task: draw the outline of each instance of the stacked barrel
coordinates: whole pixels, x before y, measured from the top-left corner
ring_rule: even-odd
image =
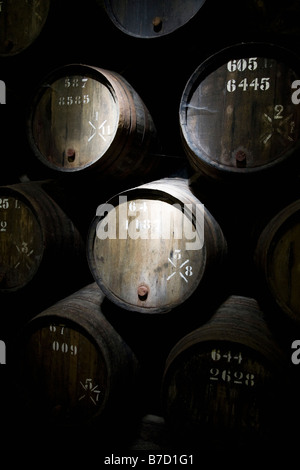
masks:
[[[296,399],[300,383],[291,355],[300,334],[299,239],[300,52],[294,45],[300,31],[283,23],[276,33],[276,15],[282,18],[282,7],[260,7],[253,2],[220,6],[216,19],[214,1],[129,2],[114,0],[87,0],[83,17],[70,0],[42,2],[6,2],[0,4],[0,79],[6,88],[1,113],[3,136],[2,169],[0,177],[0,338],[7,352],[1,396],[8,422],[7,446],[19,445],[14,434],[17,419],[20,447],[61,448],[63,442],[72,448],[97,448],[100,439],[104,450],[146,450],[198,452],[207,449],[292,448],[297,440],[293,422],[299,411]],[[285,10],[292,23],[295,7]],[[243,16],[243,27],[236,24],[237,14]],[[26,437],[22,436],[30,421],[33,425]]]

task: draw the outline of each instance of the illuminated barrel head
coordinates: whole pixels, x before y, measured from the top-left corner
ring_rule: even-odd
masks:
[[[69,64],[51,72],[42,82],[34,95],[27,122],[27,133],[30,145],[36,157],[45,165],[56,171],[71,172],[89,170],[98,175],[109,175],[115,179],[123,179],[127,176],[149,173],[160,161],[155,156],[159,148],[159,141],[154,123],[148,110],[141,98],[125,78],[115,72],[91,66],[79,64]]]
[[[49,84],[44,89],[36,106],[33,121],[33,138],[45,163],[51,167],[68,171],[73,171],[84,168],[100,158],[108,149],[114,137],[118,123],[118,107],[112,92],[105,82],[98,81],[88,76],[72,75],[60,78]]]
[[[186,180],[178,178],[164,178],[119,194],[98,207],[96,216],[91,224],[88,237],[88,261],[95,280],[110,299],[127,310],[149,313],[166,312],[181,304],[202,287],[216,267],[222,265],[227,252],[227,245],[220,226],[211,214],[191,191]]]
[[[195,170],[214,178],[224,178],[236,175],[248,175],[270,170],[287,161],[299,147],[299,136],[300,110],[299,103],[300,69],[298,60],[280,48],[263,45],[254,45],[250,43],[226,48],[200,64],[188,81],[182,96],[180,107],[180,126],[183,144],[191,164]]]

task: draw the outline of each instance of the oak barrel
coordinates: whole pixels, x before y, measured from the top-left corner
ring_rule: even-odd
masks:
[[[81,235],[72,221],[44,190],[39,182],[26,182],[0,187],[0,294],[4,295],[29,292],[33,300],[51,298],[58,300],[59,296],[79,286],[81,281],[86,282],[88,271],[85,254],[85,245]]]
[[[300,273],[299,269],[300,255],[300,200],[297,199],[279,211],[265,226],[257,240],[254,256],[254,260],[259,278],[264,288],[263,296],[266,304],[270,309],[274,306],[289,319],[298,324],[300,323],[300,293],[299,289],[300,281]]]
[[[170,352],[166,361],[162,384],[162,400],[163,414],[175,440],[195,448],[212,448],[220,446],[224,449],[258,445],[272,441],[272,433],[278,431],[278,436],[283,435],[280,427],[281,413],[286,405],[282,388],[288,383],[284,378],[285,356],[275,342],[256,300],[248,297],[232,295],[221,304],[208,322],[180,339]]]
[[[50,0],[34,0],[29,2],[22,0],[6,0],[0,3],[0,56],[12,56],[21,52],[26,49],[34,42],[41,32],[47,19],[50,7]]]
[[[20,332],[15,354],[18,389],[18,403],[24,405],[25,413],[43,423],[51,423],[63,425],[78,425],[101,420],[114,419],[125,415],[130,409],[133,413],[132,403],[138,389],[139,366],[135,355],[102,313],[101,306],[105,298],[96,283],[92,283],[58,302],[40,313],[29,321]]]
[[[104,0],[104,7],[110,19],[116,27],[126,34],[139,38],[153,38],[167,35],[179,29],[191,20],[198,12],[206,0],[190,0],[186,1],[178,0],[170,0],[166,1],[156,0],[150,2],[146,0],[139,1],[134,3],[130,1],[114,0]]]
[[[225,48],[205,60],[192,74],[186,85],[181,98],[179,116],[182,141],[185,151],[193,169],[215,179],[241,178],[261,175],[291,165],[292,158],[299,147],[300,109],[299,105],[300,69],[299,56],[280,46],[261,43],[242,43]]]
[[[209,280],[215,283],[218,273],[222,271],[227,253],[227,244],[220,226],[210,213],[191,191],[187,180],[180,178],[165,178],[123,191],[97,208],[97,213],[91,224],[87,240],[87,250],[89,266],[95,280],[110,300],[125,309],[144,313],[166,313],[182,303],[201,287],[202,293]]]
[[[116,179],[122,179],[142,173],[147,175],[159,161],[152,155],[159,147],[156,129],[148,109],[138,94],[122,76],[112,71],[87,65],[77,64],[70,64],[61,67],[50,73],[39,87],[32,101],[27,124],[27,135],[33,152],[42,163],[53,170],[70,173],[90,169],[98,175],[110,176]]]

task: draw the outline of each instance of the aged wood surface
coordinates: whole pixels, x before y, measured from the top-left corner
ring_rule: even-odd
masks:
[[[44,1],[34,0],[29,2],[21,0],[8,0],[1,2],[0,11],[0,56],[11,56],[21,52],[33,43],[33,42],[38,36],[43,28],[47,18],[50,6],[50,0],[42,0]]]
[[[152,313],[168,311],[186,300],[198,287],[207,272],[217,270],[222,263],[227,249],[225,240],[220,227],[213,217],[190,191],[186,182],[179,179],[164,179],[160,181],[143,185],[132,191],[122,193],[121,197],[125,198],[123,203],[121,198],[115,198],[115,207],[110,200],[111,209],[104,218],[99,215],[93,221],[88,239],[88,254],[90,266],[95,279],[109,298],[123,307],[137,311]],[[196,204],[200,213],[196,216]]]
[[[280,48],[258,45],[245,47],[241,45],[223,50],[199,66],[188,82],[182,96],[180,111],[180,120],[183,144],[194,169],[214,177],[224,177],[236,174],[250,174],[271,168],[289,157],[291,152],[299,148],[299,134],[300,112],[296,95],[300,73],[299,62],[284,55]]]
[[[48,194],[42,188],[39,182],[29,182],[0,187],[0,290],[1,294],[29,292],[35,297],[39,298],[38,287],[51,283],[49,294],[54,295],[57,288],[57,294],[66,287],[77,283],[84,271],[85,255],[85,248],[82,236],[72,221]],[[74,266],[81,270],[75,277]]]
[[[156,0],[150,2],[146,0],[136,2],[117,0],[105,0],[104,5],[109,16],[113,23],[122,31],[130,35],[143,38],[150,38],[168,34],[176,30],[185,24],[196,15],[206,0],[189,0],[184,2],[176,0],[171,0],[164,1]]]
[[[134,354],[100,311],[104,296],[95,283],[87,286],[42,312],[28,323],[20,333],[16,363],[22,399],[29,415],[42,421],[66,424],[78,424],[104,417],[108,414],[112,416],[121,412],[126,400],[127,406],[137,389],[138,363]],[[126,376],[126,391],[122,384]]]
[[[300,298],[299,293],[300,271],[300,201],[296,200],[282,210],[270,220],[262,232],[257,242],[255,254],[255,259],[256,265],[264,286],[283,313],[293,320],[299,323],[300,319]]]
[[[145,162],[145,156],[158,149],[158,142],[155,126],[148,110],[139,96],[129,83],[118,74],[111,71],[83,65],[69,65],[53,73],[37,91],[32,103],[32,108],[28,118],[28,135],[31,146],[36,155],[44,164],[52,169],[63,172],[75,172],[91,167],[92,171],[96,170],[117,179],[134,174],[142,168],[145,173],[151,170],[154,163],[150,158]]]
[[[248,446],[252,449],[256,442],[267,443],[275,429],[271,427],[277,425],[283,417],[285,402],[278,402],[281,398],[286,358],[274,340],[257,303],[254,299],[237,296],[231,296],[219,307],[208,323],[185,336],[174,346],[167,359],[163,381],[163,391],[164,415],[171,431],[185,445],[193,447],[200,439],[208,447]]]

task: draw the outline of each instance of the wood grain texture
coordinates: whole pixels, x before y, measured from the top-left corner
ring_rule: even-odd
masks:
[[[115,26],[125,33],[132,36],[142,38],[152,38],[166,35],[175,31],[190,21],[198,12],[206,0],[195,0],[181,1],[175,0],[159,1],[155,0],[150,2],[146,0],[136,2],[117,0],[104,0],[104,6],[109,17]]]
[[[30,415],[42,421],[65,425],[70,424],[80,424],[115,416],[129,408],[130,402],[137,391],[139,364],[134,354],[117,332],[106,319],[101,310],[101,304],[105,298],[96,283],[92,283],[43,311],[26,324],[21,332],[16,356],[18,376],[20,385],[19,396]],[[126,390],[123,382],[126,376]]]
[[[21,52],[33,43],[39,35],[47,19],[50,6],[50,0],[45,0],[42,2],[38,0],[29,1],[17,0],[8,0],[1,2],[0,19],[0,56],[12,56]]]
[[[300,75],[299,60],[288,55],[279,47],[251,43],[227,48],[212,56],[198,67],[187,83],[181,99],[180,112],[180,124],[183,144],[188,157],[194,169],[214,178],[226,178],[238,175],[250,175],[270,170],[289,159],[299,146],[299,133],[300,111],[298,104],[292,100],[296,85]]]
[[[165,178],[124,192],[109,201],[111,209],[105,217],[98,214],[92,222],[87,242],[88,258],[91,271],[96,281],[110,299],[126,309],[148,313],[160,313],[168,311],[182,303],[196,291],[207,275],[217,271],[224,261],[227,251],[227,246],[221,228],[216,221],[189,189],[187,181],[179,178]],[[196,214],[197,204],[199,209],[198,218]]]
[[[75,172],[87,169],[102,175],[120,179],[142,172],[147,174],[159,161],[150,155],[158,149],[158,137],[151,115],[140,97],[128,82],[117,73],[94,67],[76,64],[62,67],[46,78],[37,91],[32,103],[28,119],[28,139],[35,154],[43,164],[59,172]]]
[[[267,443],[278,424],[283,417],[284,402],[280,401],[282,396],[282,383],[286,358],[274,340],[256,300],[240,296],[230,296],[216,311],[209,321],[204,325],[185,336],[172,349],[166,361],[162,390],[164,415],[169,428],[181,444],[193,447],[198,441],[209,448],[247,447],[251,448],[260,442]]]
[[[41,297],[39,289],[43,289],[46,299],[51,292],[59,296],[70,283],[77,286],[81,278],[80,272],[75,276],[74,265],[84,272],[85,251],[84,243],[81,235],[71,220],[49,195],[43,190],[39,182],[28,182],[0,187],[0,290],[1,294],[29,292],[36,297]],[[52,287],[47,289],[50,282]]]
[[[263,284],[266,289],[267,298],[271,297],[273,301],[280,309],[282,313],[297,323],[300,321],[300,296],[299,292],[300,272],[300,201],[296,200],[280,211],[267,224],[258,239],[254,258],[257,269]]]

